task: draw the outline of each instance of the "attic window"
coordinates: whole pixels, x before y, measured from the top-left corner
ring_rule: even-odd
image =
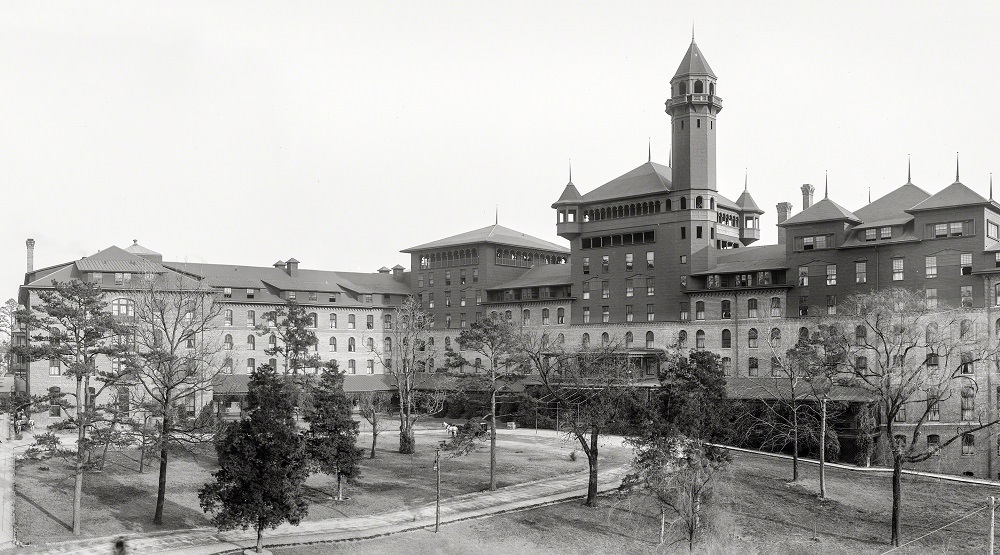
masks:
[[[255,289],[251,288],[247,288],[246,293],[247,300],[248,299],[254,299],[255,295]]]
[[[226,298],[232,298],[232,288],[230,287],[225,287],[223,290],[223,297]]]
[[[877,230],[874,228],[869,228],[865,230],[865,241],[875,241],[877,238]]]
[[[329,295],[329,302],[333,303],[337,302],[337,295],[334,293],[333,293]]]
[[[318,299],[318,293],[316,292],[309,292],[308,296],[308,300],[311,301],[317,301]]]
[[[371,294],[365,294],[364,297],[364,302],[370,305],[373,301],[373,295]]]
[[[892,235],[891,230],[892,232],[892,228],[890,226],[880,227],[880,238],[883,239],[890,239]]]

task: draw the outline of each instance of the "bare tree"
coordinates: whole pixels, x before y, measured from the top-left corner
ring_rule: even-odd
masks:
[[[358,404],[359,411],[362,416],[369,424],[372,430],[372,443],[369,458],[375,458],[376,453],[377,436],[388,428],[386,420],[389,416],[388,412],[390,407],[391,397],[387,391],[373,391],[369,392],[362,392],[355,394],[355,398]]]
[[[610,342],[594,347],[585,347],[575,352],[564,352],[562,345],[550,343],[545,335],[538,336],[526,331],[521,336],[519,349],[530,367],[538,374],[546,397],[567,416],[558,423],[562,429],[578,441],[588,460],[589,475],[586,505],[597,506],[599,440],[602,434],[626,424],[634,408],[642,406],[639,393],[635,386],[635,370],[617,342]]]
[[[405,454],[413,453],[415,449],[414,425],[420,416],[439,413],[444,407],[451,381],[432,376],[435,352],[430,335],[432,317],[422,310],[418,302],[412,297],[408,297],[395,310],[384,334],[387,340],[381,350],[371,347],[371,352],[394,381],[398,393],[400,408],[399,417],[400,429],[399,452]]]
[[[900,543],[900,520],[903,500],[901,474],[903,464],[925,461],[953,442],[972,442],[974,432],[994,426],[999,420],[988,418],[982,403],[976,408],[978,384],[974,366],[981,361],[992,360],[997,351],[987,339],[976,332],[976,326],[964,310],[928,309],[922,292],[896,288],[851,296],[847,300],[844,312],[854,327],[845,333],[836,325],[823,325],[821,329],[828,354],[839,364],[841,382],[861,387],[869,391],[877,404],[888,442],[893,467],[892,488],[893,497],[891,543],[897,547]],[[951,399],[961,402],[961,422],[935,442],[920,442],[925,423],[937,420],[940,406]]]
[[[212,441],[213,422],[207,419],[188,415],[187,409],[212,390],[214,378],[222,371],[216,358],[221,349],[215,333],[223,306],[215,302],[214,294],[195,281],[178,274],[172,277],[163,276],[131,294],[135,304],[133,327],[138,351],[132,358],[134,368],[131,376],[139,394],[132,401],[124,400],[125,405],[137,410],[145,423],[145,416],[149,415],[160,423],[155,445],[159,452],[159,476],[153,523],[162,524],[169,454],[170,449]],[[120,395],[129,396],[129,390],[123,390]]]
[[[97,364],[98,358],[104,356],[119,360],[127,357],[135,344],[130,327],[120,318],[110,312],[102,290],[98,285],[79,281],[53,282],[51,289],[38,292],[40,302],[29,309],[19,310],[16,318],[34,332],[28,345],[15,347],[15,352],[26,356],[31,360],[48,360],[76,382],[73,407],[76,413],[72,420],[60,423],[62,427],[75,426],[77,430],[77,446],[75,456],[75,482],[73,508],[73,535],[81,534],[82,509],[81,505],[84,474],[89,465],[92,448],[91,433],[96,429],[107,424],[106,414],[114,406],[98,405],[95,400],[107,390],[112,390],[128,380],[128,365],[112,365],[111,370],[100,370]],[[49,434],[42,442],[50,441],[53,437]]]
[[[0,375],[9,373],[10,372],[13,353],[11,349],[16,321],[16,315],[18,307],[16,300],[10,298],[0,308]]]

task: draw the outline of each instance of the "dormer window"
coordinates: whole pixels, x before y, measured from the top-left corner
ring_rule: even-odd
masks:
[[[246,293],[246,298],[249,299],[254,299],[255,297],[255,289],[251,288],[247,288]]]
[[[892,228],[889,226],[885,226],[880,228],[880,239],[890,239],[892,235]]]
[[[229,299],[227,298],[232,298],[232,288],[230,287],[225,287],[223,290],[223,297]]]
[[[865,238],[864,236],[865,241],[875,241],[877,238],[877,230],[874,228],[869,228],[865,230]]]

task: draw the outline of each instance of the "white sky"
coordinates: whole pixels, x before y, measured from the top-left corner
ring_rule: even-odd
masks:
[[[801,210],[799,185],[810,181],[822,197],[823,171],[829,169],[831,198],[851,210],[905,182],[907,153],[912,154],[914,183],[933,193],[954,181],[955,151],[961,152],[963,182],[986,196],[990,170],[999,171],[996,134],[1000,127],[1000,3],[994,2],[627,2],[212,2],[0,2],[0,174],[3,205],[0,282],[11,297],[24,277],[24,239],[36,238],[36,268],[68,261],[135,239],[169,259],[259,265],[296,257],[304,267],[362,272],[409,261],[400,249],[491,224],[498,203],[500,224],[560,243],[550,205],[562,193],[570,157],[576,186],[584,193],[644,162],[651,139],[654,161],[668,162],[667,85],[688,45],[694,20],[699,45],[717,75],[725,108],[719,118],[718,179],[720,192],[735,200],[748,167],[750,191],[765,213],[762,244],[775,242],[775,203],[788,200]]]

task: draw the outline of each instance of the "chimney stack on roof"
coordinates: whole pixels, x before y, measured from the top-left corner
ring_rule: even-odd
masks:
[[[26,272],[29,273],[33,272],[33,262],[34,254],[35,240],[31,238],[26,240],[27,253],[26,268]]]
[[[815,191],[815,187],[810,184],[803,184],[801,187],[803,202],[803,210],[808,209],[813,203],[813,195]]]
[[[392,275],[395,280],[400,281],[403,279],[403,275],[405,268],[398,264],[392,268]]]
[[[777,223],[780,224],[787,220],[791,213],[793,206],[790,202],[781,202],[776,205],[777,215]],[[778,244],[786,244],[786,230],[782,227],[778,227]]]
[[[291,277],[297,277],[298,273],[298,267],[299,261],[294,258],[290,258],[285,264],[285,269],[287,274]]]
[[[388,274],[390,271],[390,269],[384,266],[377,270],[378,273],[383,274]]]

